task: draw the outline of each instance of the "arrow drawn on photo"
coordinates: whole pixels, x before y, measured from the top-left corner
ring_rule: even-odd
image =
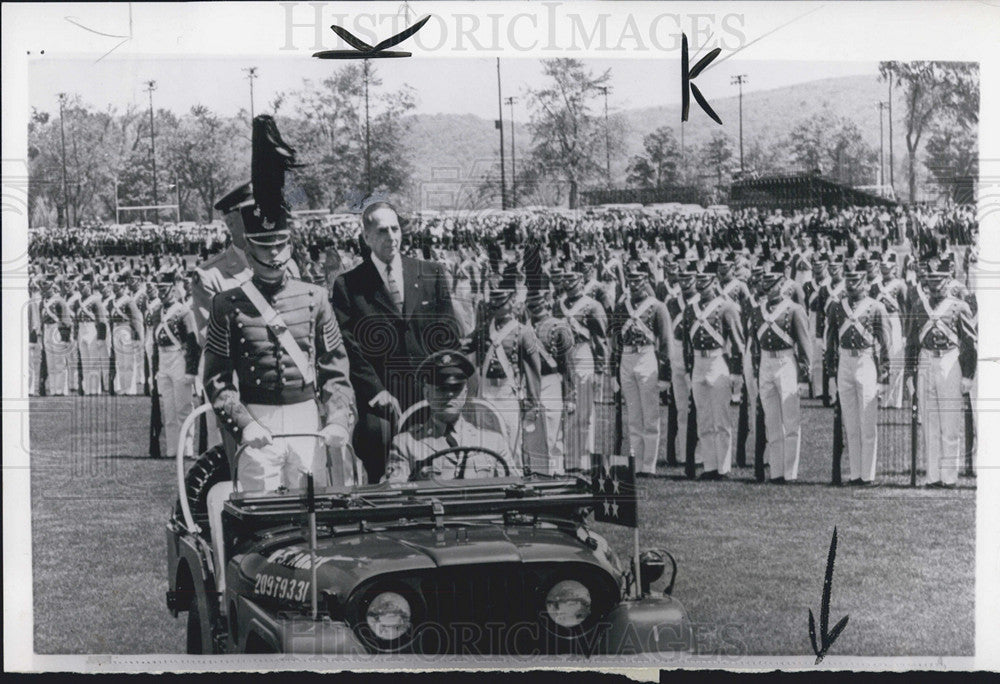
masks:
[[[313,57],[324,59],[363,59],[383,57],[407,57],[412,55],[408,52],[398,52],[388,51],[387,48],[392,47],[408,39],[420,30],[430,18],[429,14],[416,23],[397,34],[373,46],[358,38],[345,28],[334,24],[330,27],[335,34],[351,46],[354,50],[331,50],[314,53]]]
[[[834,626],[832,630],[828,630],[829,622],[829,611],[837,543],[837,530],[835,526],[833,533],[828,556],[821,603],[820,624],[820,641],[817,645],[815,618],[811,609],[809,611],[808,627],[813,649],[817,657],[815,662],[816,666],[821,663],[827,652],[847,625],[849,620],[849,616],[845,616]]]

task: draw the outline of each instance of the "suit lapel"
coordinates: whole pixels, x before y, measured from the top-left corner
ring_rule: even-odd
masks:
[[[404,317],[409,319],[416,307],[418,295],[421,291],[420,286],[420,279],[422,262],[406,257],[401,257],[403,280],[401,284],[401,288],[403,296],[403,303]]]

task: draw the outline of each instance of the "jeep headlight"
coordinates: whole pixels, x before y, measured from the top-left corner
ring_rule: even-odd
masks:
[[[365,617],[367,625],[378,639],[386,641],[395,641],[408,633],[412,626],[412,612],[410,604],[403,596],[395,592],[387,591],[379,594],[369,603]]]
[[[549,591],[545,600],[546,611],[549,617],[555,624],[565,628],[573,628],[582,624],[589,616],[591,612],[591,595],[587,587],[577,580],[563,580],[554,585]]]

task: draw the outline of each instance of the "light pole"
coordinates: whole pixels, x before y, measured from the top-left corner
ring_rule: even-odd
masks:
[[[885,182],[884,153],[884,121],[883,112],[887,109],[888,105],[887,102],[881,101],[878,104],[880,120],[880,185],[884,191]]]
[[[500,72],[500,62],[499,57],[496,59],[498,94],[498,103],[499,119],[495,122],[496,126],[500,133],[500,161],[501,183],[501,206],[502,210],[506,210],[507,206],[505,172],[504,141],[502,111],[502,103],[503,103]]]
[[[58,95],[60,111],[60,127],[61,141],[62,163],[63,197],[63,211],[64,227],[70,228],[68,194],[68,182],[67,177],[66,154],[64,124],[64,106],[66,98],[65,92]]]
[[[365,147],[366,181],[367,193],[369,196],[372,192],[371,165],[370,134],[369,82],[370,80],[370,63],[368,59],[364,59],[363,70],[365,94]]]
[[[893,196],[895,196],[894,189],[894,165],[893,144],[892,99],[892,74],[891,67],[888,71],[888,105],[888,123],[889,145],[889,164],[890,186],[892,188]]]
[[[254,80],[258,77],[257,74],[258,67],[255,66],[243,69],[247,74],[250,85],[250,103],[251,125],[255,115],[254,106]]]
[[[608,99],[608,93],[610,89],[608,86],[599,86],[597,89],[603,93],[604,99],[605,139],[606,145],[606,168],[607,184],[609,191],[611,188],[610,146],[609,137]]]
[[[156,82],[153,80],[146,82],[149,98],[150,134],[151,144],[152,180],[153,203],[154,207],[158,205],[157,178],[156,167],[155,144],[154,114],[152,94],[156,87]],[[158,223],[158,209],[154,208],[154,223]]]
[[[516,182],[515,148],[514,129],[514,121],[513,106],[516,101],[515,97],[511,96],[505,99],[510,108],[510,122],[511,130],[510,134],[511,156],[511,207],[517,207]]]
[[[739,91],[739,135],[740,157],[740,167],[741,175],[744,171],[744,156],[743,133],[742,108],[742,86],[748,79],[747,74],[738,74],[731,77],[731,85],[738,85]]]

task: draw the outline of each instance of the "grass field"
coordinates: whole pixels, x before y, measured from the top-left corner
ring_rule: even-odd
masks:
[[[839,543],[831,606],[831,622],[850,614],[850,623],[830,652],[837,655],[972,655],[974,650],[974,488],[949,491],[883,487],[867,489],[829,487],[831,411],[809,407],[804,413],[802,483],[780,487],[750,483],[751,470],[733,470],[734,480],[722,483],[684,481],[670,477],[639,481],[642,546],[667,548],[676,557],[679,568],[675,593],[699,627],[702,650],[727,654],[811,654],[807,628],[808,608],[818,615],[827,551],[834,526],[838,527]],[[182,653],[185,626],[167,613],[164,524],[175,498],[174,463],[147,459],[148,398],[52,398],[32,400],[30,421],[35,651],[42,653]],[[630,531],[598,524],[621,555],[630,553]]]

